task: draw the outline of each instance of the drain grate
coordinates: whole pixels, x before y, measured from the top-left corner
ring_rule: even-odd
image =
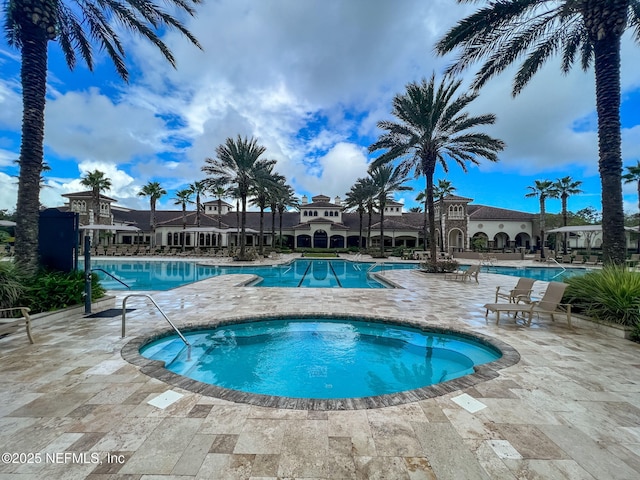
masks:
[[[122,309],[116,308],[112,308],[106,310],[88,315],[84,318],[110,318],[122,315]],[[126,309],[126,313],[128,313],[136,309]]]

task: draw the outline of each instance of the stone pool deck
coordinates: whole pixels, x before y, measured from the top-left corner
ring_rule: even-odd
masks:
[[[362,314],[478,333],[506,342],[520,354],[520,362],[499,371],[498,377],[437,396],[386,407],[350,410],[275,408],[237,403],[189,391],[148,376],[122,358],[121,349],[133,339],[166,328],[163,318],[140,298],[128,299],[127,337],[120,338],[121,317],[91,318],[77,315],[47,324],[34,322],[35,345],[30,345],[22,331],[0,339],[0,450],[6,454],[0,464],[0,479],[264,479],[287,478],[324,479],[506,479],[640,479],[640,345],[603,332],[579,327],[570,330],[563,320],[537,319],[529,329],[503,318],[499,326],[491,314],[486,321],[482,304],[493,301],[496,285],[514,286],[517,278],[483,273],[479,284],[448,281],[439,276],[397,270],[384,273],[387,278],[405,288],[391,290],[334,290],[237,287],[248,275],[221,276],[167,292],[153,292],[154,299],[178,326],[226,320],[257,314]],[[536,282],[535,291],[544,290],[544,282]],[[117,307],[126,293],[118,293]]]

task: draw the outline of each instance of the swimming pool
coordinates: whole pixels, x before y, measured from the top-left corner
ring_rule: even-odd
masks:
[[[301,318],[271,319],[226,325],[214,329],[186,331],[185,336],[192,346],[189,358],[184,343],[174,334],[143,345],[139,352],[146,358],[164,361],[166,369],[183,376],[220,387],[255,394],[294,398],[328,399],[366,397],[392,394],[437,384],[474,373],[475,366],[495,361],[503,355],[499,349],[468,334],[432,330],[426,331],[398,324],[381,323],[365,319],[327,318]]]
[[[561,281],[572,276],[581,275],[585,274],[589,270],[586,268],[574,267],[570,268],[554,267],[519,267],[497,266],[482,266],[481,272],[513,276],[530,278],[543,281]]]
[[[391,269],[416,269],[418,264],[404,263],[389,263],[355,262],[339,259],[323,260],[297,259],[289,263],[278,265],[205,265],[192,261],[161,261],[109,260],[98,259],[93,262],[93,267],[103,269],[130,286],[132,290],[167,290],[215,276],[231,274],[254,274],[260,278],[251,285],[260,287],[323,288],[387,288],[392,287],[375,279],[373,273]],[[98,270],[102,285],[108,290],[126,290],[126,287]]]

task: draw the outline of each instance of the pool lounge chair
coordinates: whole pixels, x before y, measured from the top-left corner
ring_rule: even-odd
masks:
[[[445,280],[456,280],[465,281],[469,280],[473,277],[477,283],[479,283],[478,279],[478,275],[480,270],[480,265],[472,265],[466,270],[461,270],[448,273],[445,273]]]
[[[505,292],[504,287],[498,286],[496,288],[495,302],[498,304],[499,298],[505,299],[510,303],[527,302],[531,302],[531,297],[532,289],[535,279],[520,277],[517,282],[516,286]]]
[[[551,315],[552,321],[555,321],[554,314],[561,313],[566,315],[569,327],[571,327],[571,306],[568,304],[561,304],[563,294],[568,285],[561,282],[550,282],[544,294],[540,300],[526,302],[524,303],[493,303],[483,305],[486,310],[485,317],[487,317],[489,311],[496,312],[496,322],[498,325],[500,318],[500,313],[504,312],[517,314],[520,313],[527,316],[525,320],[527,326],[531,325],[532,318],[534,313],[538,314],[542,313]],[[559,310],[562,306],[565,310]]]
[[[30,309],[26,307],[14,307],[12,308],[0,309],[0,312],[11,312],[20,310],[22,316],[19,318],[0,318],[0,335],[12,333],[18,329],[21,325],[25,326],[28,339],[31,344],[35,344],[31,332],[31,320],[29,314]]]

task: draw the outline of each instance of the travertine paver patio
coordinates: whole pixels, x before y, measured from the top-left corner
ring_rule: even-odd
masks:
[[[481,273],[480,284],[445,281],[442,277],[407,271],[391,271],[384,274],[405,289],[383,290],[330,290],[236,287],[247,275],[219,277],[167,292],[153,293],[157,302],[179,325],[241,317],[257,313],[340,313],[387,317],[476,332],[505,341],[520,353],[520,362],[501,371],[498,378],[434,398],[383,408],[341,411],[280,409],[235,403],[193,393],[149,377],[121,357],[121,348],[132,339],[165,327],[162,317],[140,299],[130,299],[126,339],[120,339],[120,318],[84,318],[80,314],[51,324],[34,323],[35,345],[30,345],[22,332],[0,339],[0,451],[12,454],[0,463],[0,479],[186,479],[310,478],[331,479],[640,479],[640,345],[598,331],[582,328],[568,329],[565,323],[541,319],[530,328],[515,325],[512,320],[496,325],[492,315],[487,323],[481,305],[492,300],[496,285],[514,286],[517,278]],[[165,409],[147,403],[169,390],[183,395]],[[461,406],[458,397],[464,393],[482,404],[480,410]]]

